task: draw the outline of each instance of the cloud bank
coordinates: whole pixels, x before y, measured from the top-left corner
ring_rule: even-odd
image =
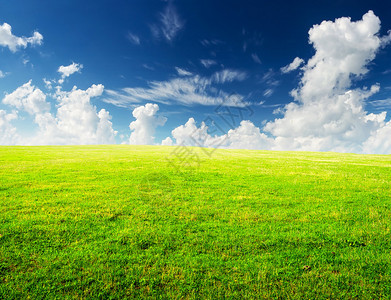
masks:
[[[8,114],[4,111],[0,111],[0,132],[2,137],[0,140],[0,144],[50,145],[77,144],[108,144],[115,143],[115,138],[116,132],[113,130],[110,113],[103,109],[97,112],[96,107],[91,104],[91,98],[99,96],[103,93],[104,88],[103,85],[93,85],[89,88],[85,90],[80,90],[75,87],[69,92],[58,90],[55,95],[57,102],[55,114],[51,112],[51,106],[47,99],[47,95],[29,81],[23,85],[19,87],[12,93],[5,96],[2,102],[21,113],[25,112],[32,117],[38,128],[38,132],[34,136],[21,138],[17,133],[11,122],[19,117],[16,112]]]
[[[290,92],[294,100],[278,111],[280,116],[272,121],[266,122],[262,128],[255,126],[251,121],[244,119],[224,132],[217,133],[205,122],[197,124],[194,118],[172,130],[171,135],[163,140],[164,145],[187,145],[207,147],[284,150],[326,151],[391,154],[391,121],[387,121],[387,112],[368,113],[365,108],[370,98],[380,90],[380,85],[376,83],[369,87],[357,87],[360,78],[369,71],[368,67],[375,58],[377,53],[391,41],[391,32],[386,36],[380,36],[380,19],[370,10],[358,22],[345,17],[315,25],[309,31],[309,41],[316,53],[306,62],[296,57],[292,63],[282,68],[282,72],[290,72],[300,67],[302,71],[298,87]],[[46,94],[29,81],[4,97],[2,101],[10,110],[0,110],[0,144],[96,144],[115,143],[116,133],[113,129],[110,113],[103,108],[98,112],[90,98],[101,96],[104,90],[103,85],[93,85],[85,90],[74,88],[70,91],[64,91],[58,86],[54,94]],[[167,81],[149,82],[147,88],[126,88],[120,91],[107,90],[105,101],[121,107],[137,106],[133,111],[134,121],[130,123],[130,144],[155,144],[155,129],[165,124],[167,119],[158,114],[159,105],[154,103],[193,105],[223,105],[242,108],[246,105],[240,95],[232,96],[216,88],[223,84],[247,79],[247,73],[236,70],[226,69],[205,77],[195,75],[184,69],[176,68],[179,77]],[[38,129],[37,135],[21,138],[13,123],[24,114],[31,116]],[[13,51],[28,44],[38,43],[42,40],[37,34],[21,43],[16,36],[16,42],[8,42],[0,35],[2,45]],[[68,66],[61,66],[58,70],[63,80],[81,69],[82,65],[74,63]],[[0,28],[3,35],[12,36],[10,25]],[[269,71],[263,79],[273,87],[279,84],[270,81],[272,76]],[[374,101],[372,105],[379,108],[390,102],[386,99],[381,101]],[[57,102],[54,109],[47,97],[54,97]],[[274,92],[271,88],[263,93],[265,97]]]
[[[356,80],[368,72],[367,66],[375,57],[380,48],[390,42],[390,34],[385,37],[379,37],[380,19],[370,10],[361,20],[355,22],[345,17],[339,18],[334,21],[324,21],[320,24],[312,27],[309,32],[309,41],[315,49],[315,55],[309,59],[303,68],[303,73],[298,88],[290,92],[295,100],[284,107],[282,117],[268,123],[260,130],[250,121],[243,120],[238,128],[229,130],[226,134],[218,137],[207,136],[207,129],[204,123],[197,128],[193,119],[173,130],[171,135],[175,140],[175,144],[179,144],[193,135],[198,130],[204,132],[207,137],[204,141],[219,138],[225,140],[221,147],[234,148],[286,150],[331,151],[365,153],[391,153],[391,122],[386,122],[386,112],[375,114],[365,112],[365,104],[368,98],[378,92],[380,87],[376,84],[369,88],[358,88],[352,89],[352,80]],[[298,57],[293,62],[281,70],[286,73],[298,68],[304,61]],[[202,145],[208,147],[208,141]]]

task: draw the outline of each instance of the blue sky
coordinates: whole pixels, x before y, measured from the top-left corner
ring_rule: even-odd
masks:
[[[384,1],[159,1],[15,1],[0,2],[0,100],[0,144],[85,144],[118,143],[145,144],[183,144],[213,147],[284,150],[304,150],[379,153],[391,153],[391,123],[391,61],[388,31],[391,27],[391,5]],[[225,117],[218,112],[221,104],[225,106]],[[235,114],[235,123],[225,122]]]

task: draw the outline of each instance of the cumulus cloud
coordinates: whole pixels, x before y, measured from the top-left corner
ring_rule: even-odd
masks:
[[[261,133],[260,129],[254,125],[251,121],[245,120],[240,122],[240,126],[234,129],[228,130],[226,141],[225,148],[242,149],[269,149],[273,141],[269,138],[263,133]]]
[[[5,74],[4,72],[0,70],[0,78],[4,78],[6,76],[6,72]]]
[[[304,67],[304,72],[299,87],[291,93],[297,102],[292,102],[286,106],[283,118],[277,119],[267,124],[264,129],[276,137],[274,149],[310,150],[320,151],[363,152],[362,144],[379,128],[383,126],[385,114],[374,116],[367,113],[364,108],[364,101],[379,90],[379,85],[374,85],[369,90],[361,89],[351,89],[351,79],[367,72],[367,64],[375,58],[376,53],[381,45],[381,39],[378,35],[380,28],[380,20],[371,10],[356,22],[352,22],[350,18],[340,18],[333,21],[324,21],[320,24],[312,27],[309,32],[309,40],[316,50],[315,54]]]
[[[46,95],[29,81],[10,94],[6,95],[2,102],[20,111],[24,111],[33,116],[34,120],[38,127],[37,135],[17,141],[20,144],[39,144],[43,145],[52,144],[105,144],[114,143],[116,132],[112,129],[111,117],[109,113],[103,109],[97,112],[96,107],[91,104],[91,98],[99,96],[103,93],[104,85],[93,85],[86,90],[80,90],[75,87],[69,92],[58,90],[55,95],[57,102],[57,110],[55,114],[51,113],[50,103],[46,101]]]
[[[19,137],[16,128],[12,125],[12,121],[18,118],[17,114],[16,112],[8,113],[4,110],[0,110],[0,145],[13,145],[18,143]]]
[[[80,71],[83,67],[83,65],[82,64],[74,63],[73,61],[73,63],[67,66],[65,66],[61,65],[58,69],[58,71],[61,75],[61,79],[59,80],[59,84],[62,84],[64,81],[64,79],[77,72],[81,72]]]
[[[43,81],[47,89],[51,90],[53,88],[52,85],[52,84],[56,82],[52,80],[48,80],[45,78],[43,78]]]
[[[156,115],[160,107],[156,104],[148,103],[146,105],[137,107],[133,111],[133,116],[136,120],[130,123],[129,127],[132,132],[129,139],[129,144],[138,145],[150,145],[154,143],[154,138],[155,131],[158,126],[163,126],[168,118]]]
[[[173,144],[173,140],[169,137],[165,138],[162,142],[161,145],[166,146],[172,146]]]
[[[376,131],[372,132],[371,136],[364,142],[363,147],[363,152],[366,153],[387,154],[391,154],[391,120],[390,122],[386,123],[379,127]]]
[[[198,127],[194,118],[190,118],[184,125],[180,125],[171,132],[172,136],[175,140],[176,145],[194,146],[216,148],[250,149],[262,149],[269,148],[273,140],[269,138],[263,133],[250,121],[246,120],[242,120],[237,128],[231,129],[225,134],[219,135],[212,135],[208,132],[214,129],[210,128],[203,121]],[[173,144],[172,138],[168,137],[164,141],[170,140]]]
[[[15,52],[20,48],[26,48],[29,44],[32,45],[41,45],[43,40],[43,37],[39,32],[35,31],[31,37],[19,37],[12,34],[12,28],[9,24],[5,23],[2,25],[0,25],[0,45],[4,47],[8,47],[11,52]]]
[[[166,81],[154,81],[149,83],[149,87],[145,88],[125,88],[119,91],[107,90],[108,97],[103,100],[117,106],[124,107],[143,102],[157,102],[165,104],[178,103],[186,105],[200,104],[203,105],[218,105],[224,103],[227,105],[238,106],[238,96],[244,98],[238,95],[233,96],[215,87],[216,85],[234,81],[242,81],[247,78],[247,73],[240,71],[228,69],[214,73],[211,77],[202,77],[197,75],[187,76],[183,76]]]
[[[212,142],[212,138],[208,133],[208,128],[204,122],[202,122],[200,127],[197,127],[196,123],[194,118],[190,118],[184,125],[181,125],[172,131],[172,135],[175,140],[177,145],[196,146],[208,147]]]
[[[32,115],[47,112],[50,110],[50,104],[46,100],[46,95],[39,89],[32,85],[31,86],[31,79],[30,81],[18,88],[10,94],[8,94],[4,97],[3,102],[4,104],[12,106],[20,110],[23,110]]]
[[[304,63],[304,60],[298,57],[296,57],[290,64],[286,66],[281,68],[282,73],[288,73],[297,69]]]

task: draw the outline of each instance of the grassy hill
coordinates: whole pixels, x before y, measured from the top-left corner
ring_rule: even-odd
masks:
[[[199,148],[186,148],[147,146],[116,146],[44,147],[0,147],[0,298],[14,299],[27,298],[137,298],[142,297],[171,299],[186,298],[274,298],[287,299],[320,298],[361,299],[388,298],[391,292],[391,156],[324,153],[217,150],[210,154]]]

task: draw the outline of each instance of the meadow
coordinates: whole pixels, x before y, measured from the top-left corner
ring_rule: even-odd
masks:
[[[219,150],[209,153],[199,148],[191,148],[193,158],[187,161],[175,151],[182,150],[174,147],[117,145],[110,146],[0,147],[0,299],[88,299],[150,298],[155,299],[238,299],[242,298],[287,299],[387,299],[391,297],[391,156],[328,153]]]

